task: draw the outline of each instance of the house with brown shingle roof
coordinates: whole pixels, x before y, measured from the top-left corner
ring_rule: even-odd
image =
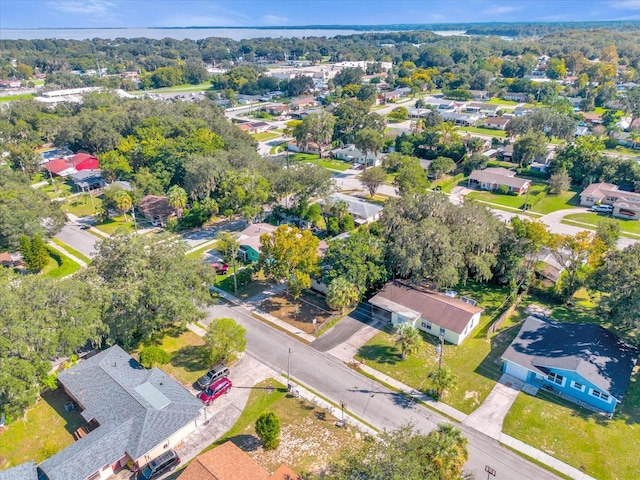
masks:
[[[300,480],[299,475],[284,464],[271,475],[248,455],[229,440],[221,445],[196,457],[179,476],[179,480],[296,480]]]
[[[501,167],[487,168],[483,170],[475,170],[468,176],[468,185],[472,186],[476,186],[481,189],[493,191],[502,186],[507,187],[509,191],[519,195],[526,192],[530,188],[531,184],[530,180],[515,177],[515,172]]]
[[[372,317],[396,324],[408,323],[414,327],[437,337],[444,335],[444,340],[452,344],[458,345],[465,339],[480,322],[480,316],[483,309],[477,306],[475,301],[464,297],[456,298],[440,293],[418,288],[397,282],[390,282],[377,294],[369,300],[372,310]]]
[[[142,212],[146,219],[153,224],[165,225],[168,218],[175,213],[174,209],[169,205],[168,198],[164,196],[148,195],[143,197],[137,206],[140,212]]]

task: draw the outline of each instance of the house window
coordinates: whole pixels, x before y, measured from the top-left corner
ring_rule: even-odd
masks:
[[[440,330],[440,336],[444,336],[445,334],[445,329],[441,327]]]
[[[602,392],[595,390],[592,389],[590,393],[593,396],[600,399],[605,402],[609,403],[609,395],[606,394]]]
[[[422,327],[428,330],[431,330],[432,326],[432,324],[430,322],[426,321],[423,320],[421,323]]]
[[[547,380],[561,386],[563,386],[564,382],[564,377],[555,373],[551,372],[547,377]]]
[[[584,392],[585,388],[586,387],[582,384],[574,381],[571,382],[571,387],[578,390],[582,392]]]

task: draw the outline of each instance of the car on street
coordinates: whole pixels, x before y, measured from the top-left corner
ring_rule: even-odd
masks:
[[[591,207],[591,211],[601,213],[612,213],[613,211],[613,207],[614,206],[601,204],[602,205],[595,205]]]
[[[180,462],[180,458],[175,451],[171,449],[165,452],[152,460],[143,467],[138,470],[135,479],[138,480],[150,480],[159,476],[166,472],[173,471]]]
[[[228,393],[232,386],[232,381],[225,377],[215,382],[198,395],[198,397],[204,404],[208,406],[216,399],[222,395]]]
[[[222,378],[228,377],[229,373],[229,369],[225,366],[221,364],[217,364],[212,368],[204,375],[199,378],[197,382],[199,387],[202,389],[206,389],[210,385],[218,380]]]

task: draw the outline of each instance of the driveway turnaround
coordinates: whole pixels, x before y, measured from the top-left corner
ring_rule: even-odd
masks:
[[[487,397],[482,405],[469,415],[466,418],[463,423],[484,433],[495,439],[500,439],[503,423],[506,416],[515,400],[522,389],[523,385],[522,381],[508,374],[503,374],[499,381]]]

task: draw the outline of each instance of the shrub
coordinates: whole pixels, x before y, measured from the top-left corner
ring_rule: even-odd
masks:
[[[139,360],[142,366],[146,368],[151,368],[157,365],[163,365],[169,363],[170,359],[170,354],[160,348],[156,346],[149,346],[142,349],[139,355]]]
[[[257,419],[255,426],[256,432],[263,443],[266,450],[276,449],[279,445],[280,427],[280,423],[277,415],[273,412],[266,412]]]
[[[505,185],[501,185],[496,189],[497,193],[504,195],[508,195],[509,193],[509,187]]]

